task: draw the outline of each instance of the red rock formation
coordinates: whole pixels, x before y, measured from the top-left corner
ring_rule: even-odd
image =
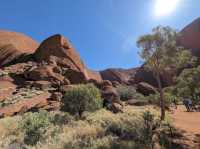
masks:
[[[27,80],[40,81],[48,81],[53,83],[54,84],[64,84],[64,78],[65,80],[64,76],[60,75],[60,74],[55,72],[54,69],[56,67],[49,65],[45,65],[47,66],[41,66],[31,69],[33,70],[29,70],[25,73],[25,77]]]
[[[151,85],[145,82],[141,82],[137,84],[137,91],[143,94],[144,95],[146,95],[155,94],[157,90]]]
[[[16,89],[16,85],[12,83],[14,82],[10,81],[10,79],[8,79],[0,78],[0,102],[5,100],[12,95],[12,94]]]
[[[186,48],[191,49],[193,54],[199,57],[200,55],[200,18],[197,19],[190,24],[185,27],[180,33],[180,36],[178,40],[179,44],[185,47]]]
[[[107,69],[103,71],[100,71],[100,73],[102,77],[103,80],[116,81],[123,84],[128,84],[130,79],[132,79],[135,75],[136,73],[140,68],[123,69],[117,69],[113,68],[111,69]]]
[[[37,62],[45,62],[60,66],[60,67],[69,69],[67,70],[66,71],[66,76],[69,80],[70,82],[75,84],[79,83],[83,83],[89,81],[87,80],[93,79],[99,81],[101,81],[101,77],[99,74],[92,71],[88,70],[82,61],[80,57],[76,51],[72,46],[69,41],[62,36],[60,35],[55,35],[50,37],[44,41],[42,43],[37,50],[34,55],[35,58]]]
[[[120,83],[121,84],[131,85],[135,85],[141,82],[146,82],[149,84],[154,85],[152,86],[157,86],[157,82],[152,73],[144,69],[142,65],[141,67],[129,69],[113,69],[115,68],[104,70],[105,71],[100,71],[100,73],[102,76],[103,80],[116,81]],[[172,84],[173,80],[173,75],[169,73],[171,72],[167,72],[163,75],[162,76],[162,81],[164,86],[168,86],[168,85]]]
[[[45,62],[54,61],[59,65],[75,70],[84,72],[85,71],[85,67],[84,64],[80,58],[80,57],[78,54],[67,39],[60,35],[54,35],[43,41],[35,53],[35,57],[38,62],[47,61]]]
[[[7,65],[21,56],[25,54],[29,54],[34,52],[37,48],[38,47],[38,43],[29,37],[23,34],[14,32],[6,31],[0,31],[0,67]]]
[[[88,76],[89,80],[93,81],[91,80],[93,80],[99,83],[100,82],[102,82],[102,77],[100,73],[100,72],[87,69]]]
[[[36,96],[28,100],[23,100],[18,102],[2,108],[0,108],[0,116],[2,117],[11,116],[15,115],[19,113],[23,113],[30,110],[34,108],[34,109],[45,108],[45,106],[49,106],[48,99],[50,96],[50,94],[48,93],[43,93],[43,94]]]

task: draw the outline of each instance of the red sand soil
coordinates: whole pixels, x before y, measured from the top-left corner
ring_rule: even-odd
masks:
[[[178,106],[177,111],[176,109],[172,115],[173,121],[173,125],[181,132],[182,138],[178,140],[181,144],[184,144],[184,149],[200,149],[200,112],[186,112],[186,108],[183,106]]]

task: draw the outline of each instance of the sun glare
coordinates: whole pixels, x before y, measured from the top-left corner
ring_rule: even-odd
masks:
[[[157,17],[169,15],[171,13],[176,9],[178,4],[180,1],[181,0],[155,0],[155,14]]]

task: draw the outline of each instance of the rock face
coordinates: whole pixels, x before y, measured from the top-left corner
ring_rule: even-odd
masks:
[[[23,57],[27,54],[33,53],[37,48],[38,47],[38,43],[29,37],[23,34],[14,32],[6,31],[0,31],[0,67],[2,67],[21,57]]]
[[[35,57],[38,62],[42,62],[43,61],[48,62],[52,61],[59,65],[75,70],[84,72],[85,71],[85,67],[84,64],[80,58],[80,57],[76,52],[75,50],[69,42],[69,41],[62,36],[60,35],[54,35],[43,41],[35,53]]]
[[[180,33],[181,34],[178,40],[179,44],[185,47],[186,48],[191,49],[193,54],[196,56],[200,57],[200,18],[197,19],[183,29]]]
[[[60,35],[55,35],[50,37],[44,41],[42,43],[37,50],[34,55],[36,61],[41,63],[44,62],[48,63],[52,63],[58,66],[63,67],[67,69],[65,73],[66,77],[70,80],[70,82],[75,84],[79,83],[83,83],[91,79],[95,79],[99,81],[101,80],[101,78],[99,74],[88,70],[82,61],[80,57],[76,51],[72,46],[69,41],[62,36]]]
[[[151,85],[145,82],[139,82],[141,83],[137,84],[137,91],[143,94],[143,95],[147,95],[154,94],[156,93],[156,89]]]
[[[137,84],[141,82],[146,82],[154,86],[157,86],[157,83],[152,73],[147,71],[142,67],[138,68],[126,69],[108,69],[100,72],[100,73],[102,76],[103,80],[108,80],[114,82],[116,81],[117,82],[121,84],[129,85],[133,85]],[[167,77],[170,75],[165,75],[167,76],[163,76],[163,81],[164,85],[169,85],[167,84],[171,83],[171,77]]]
[[[50,96],[50,94],[48,93],[43,93],[43,94],[36,96],[28,100],[23,100],[18,102],[2,108],[0,108],[0,117],[12,116],[17,114],[19,113],[23,113],[30,110],[34,108],[35,109],[43,108],[48,105],[48,100],[47,100]]]
[[[117,69],[113,68],[111,69],[107,69],[103,71],[100,71],[100,73],[102,77],[103,80],[116,81],[122,84],[129,84],[129,81],[133,79],[137,72],[140,68],[124,69]]]
[[[55,67],[53,66],[48,65],[44,66],[40,66],[32,69],[25,73],[25,78],[29,80],[36,81],[48,81],[52,83],[52,84],[56,84],[61,85],[59,84],[64,84],[64,78],[65,80],[64,76],[60,75],[60,74],[55,72]]]
[[[12,96],[13,92],[16,90],[16,86],[12,81],[5,79],[1,78],[0,81],[0,102],[4,101],[5,100],[9,97]]]
[[[102,82],[102,77],[100,73],[100,72],[87,69],[87,72],[89,80],[90,81]]]

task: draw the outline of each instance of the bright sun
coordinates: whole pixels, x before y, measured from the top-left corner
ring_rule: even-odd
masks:
[[[169,14],[175,10],[180,0],[155,0],[155,15],[159,17],[161,16],[165,16]]]

